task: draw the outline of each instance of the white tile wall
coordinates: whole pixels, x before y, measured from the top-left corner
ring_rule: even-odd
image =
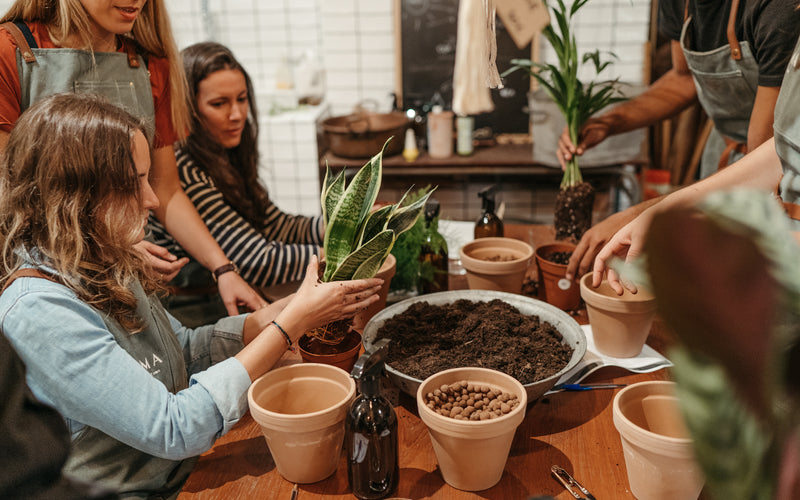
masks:
[[[387,111],[395,82],[394,33],[394,0],[167,0],[177,43],[181,48],[202,40],[213,39],[228,45],[247,68],[253,79],[261,113],[262,176],[277,204],[287,211],[306,214],[318,213],[318,183],[310,182],[316,178],[316,131],[313,122],[323,116],[349,113],[355,105],[367,99],[377,101],[380,111]],[[575,21],[581,51],[597,48],[614,52],[619,58],[603,76],[635,83],[641,82],[644,42],[647,38],[650,2],[645,0],[592,0],[582,10]],[[276,68],[284,55],[294,60],[309,50],[317,53],[326,72],[327,86],[326,105],[313,109],[273,116],[268,114],[270,91],[274,88]],[[549,62],[555,56],[544,41],[541,56]],[[0,0],[0,11],[5,11],[13,0]]]

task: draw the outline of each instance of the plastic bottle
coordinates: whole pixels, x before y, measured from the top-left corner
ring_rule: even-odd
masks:
[[[419,257],[420,270],[421,274],[418,286],[419,294],[433,293],[448,290],[448,247],[445,239],[438,231],[438,217],[440,210],[440,203],[434,199],[429,199],[426,203],[424,212],[425,224],[425,241],[422,245]]]
[[[477,195],[482,198],[482,216],[477,220],[474,231],[474,239],[486,237],[504,237],[503,221],[495,214],[495,193],[496,187],[493,185],[481,190]]]
[[[351,372],[351,376],[356,379],[360,395],[354,400],[346,417],[346,434],[345,441],[348,469],[348,481],[353,494],[360,499],[380,499],[389,496],[397,487],[399,474],[398,451],[398,424],[396,414],[390,402],[381,395],[380,380],[388,350],[389,339],[382,339],[374,344],[374,350],[370,353],[361,354]]]

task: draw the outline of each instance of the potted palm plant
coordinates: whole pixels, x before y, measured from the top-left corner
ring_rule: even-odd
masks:
[[[404,203],[405,196],[395,204],[373,209],[381,184],[383,149],[361,167],[347,186],[343,170],[334,176],[329,167],[326,172],[321,194],[321,206],[326,229],[324,240],[325,265],[320,280],[326,282],[368,278],[375,276],[389,256],[398,235],[413,227],[421,213],[432,190],[412,203]],[[350,320],[333,322],[310,333],[323,344],[332,345],[340,344],[350,329]]]
[[[588,0],[575,0],[568,8],[562,0],[557,0],[557,9],[545,2],[557,21],[555,26],[551,23],[543,29],[543,34],[557,54],[558,64],[539,63],[526,59],[513,59],[511,68],[504,72],[503,76],[520,69],[526,69],[550,96],[564,115],[572,142],[577,144],[579,140],[579,131],[588,118],[608,105],[625,99],[618,91],[618,80],[582,82],[578,77],[579,68],[586,63],[593,64],[595,73],[599,74],[610,64],[610,60],[602,60],[599,50],[585,53],[579,57],[575,35],[572,29],[572,18]],[[591,225],[595,192],[593,187],[582,179],[577,156],[573,156],[567,163],[556,200],[555,217],[556,239],[577,241]]]

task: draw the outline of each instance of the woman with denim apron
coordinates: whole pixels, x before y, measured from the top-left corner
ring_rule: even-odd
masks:
[[[155,213],[185,249],[218,278],[219,290],[229,314],[237,314],[239,304],[255,310],[266,303],[241,277],[209,232],[179,184],[172,143],[188,128],[181,71],[162,0],[133,0],[130,7],[120,7],[108,2],[87,2],[83,0],[59,0],[72,3],[74,19],[59,18],[59,7],[48,0],[18,0],[3,18],[5,33],[0,30],[0,117],[0,144],[4,143],[19,114],[36,101],[50,94],[64,92],[86,92],[102,94],[118,105],[149,123],[148,132],[156,147],[154,154],[154,180],[161,204]],[[149,254],[151,262],[167,280],[174,276],[186,261],[178,261],[164,249],[143,241],[139,248]],[[147,40],[151,47],[146,58],[137,53],[138,39]],[[88,33],[82,32],[77,26],[88,26]],[[135,38],[122,36],[130,31]],[[152,52],[172,55],[159,57]],[[156,79],[159,87],[152,85]]]

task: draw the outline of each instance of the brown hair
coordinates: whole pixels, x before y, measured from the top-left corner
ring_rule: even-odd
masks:
[[[252,83],[249,75],[227,47],[215,42],[202,42],[187,47],[181,52],[184,68],[188,83],[187,105],[191,112],[191,132],[182,148],[194,161],[197,167],[202,169],[210,176],[228,204],[256,228],[263,229],[265,222],[265,213],[269,202],[268,193],[260,182],[258,175],[258,136],[257,111]],[[212,73],[225,69],[239,70],[245,78],[248,96],[249,109],[240,144],[234,148],[226,149],[215,141],[207,129],[202,116],[198,110],[196,99],[200,83]]]
[[[147,0],[132,28],[131,36],[141,48],[153,55],[167,59],[169,66],[169,75],[172,119],[174,128],[179,138],[184,138],[189,128],[188,110],[185,106],[186,83],[172,31],[164,0]],[[91,23],[89,16],[79,0],[16,0],[0,21],[0,23],[18,21],[46,23],[54,41],[60,45],[72,35],[77,36],[84,46],[78,48],[93,50]]]
[[[134,133],[144,133],[144,124],[121,109],[100,98],[84,94],[56,94],[40,101],[24,112],[11,132],[5,151],[0,160],[0,226],[1,250],[0,285],[24,263],[26,253],[57,271],[61,282],[74,291],[82,301],[109,314],[130,331],[139,331],[143,323],[136,313],[136,299],[130,287],[138,278],[148,292],[159,288],[143,258],[132,246],[138,240],[144,219],[138,175],[132,154]]]

